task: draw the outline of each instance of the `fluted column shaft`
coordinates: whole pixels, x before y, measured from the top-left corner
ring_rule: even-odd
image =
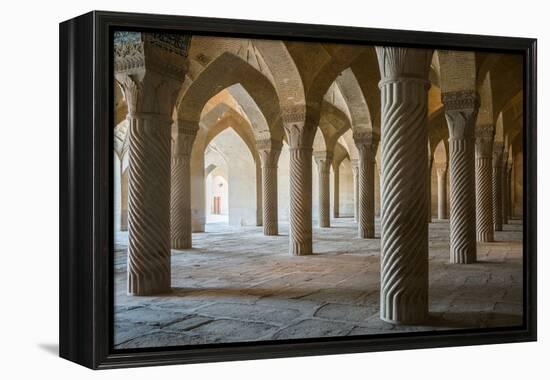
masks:
[[[476,128],[476,229],[477,241],[482,242],[494,242],[493,202],[492,191],[493,184],[492,175],[492,163],[494,128],[492,125],[485,125]]]
[[[391,323],[419,323],[428,317],[428,224],[420,222],[426,220],[427,200],[426,179],[418,173],[425,173],[428,166],[426,150],[428,143],[427,115],[428,73],[433,51],[421,49],[376,47],[381,76],[381,142],[382,146],[381,203],[381,290],[380,318]]]
[[[503,144],[495,141],[493,148],[493,156],[492,183],[492,193],[493,211],[493,215],[494,231],[502,231],[503,218],[502,207],[502,170],[503,148]]]
[[[359,155],[359,183],[358,192],[359,196],[358,209],[358,236],[361,238],[368,238],[370,239],[375,237],[375,224],[374,181],[375,158],[378,141],[377,137],[369,131],[363,132],[355,132],[353,136]]]
[[[312,148],[299,147],[289,148],[290,158],[290,208],[289,212],[290,232],[289,236],[290,244],[290,252],[294,255],[308,255],[312,253],[312,232],[311,211],[312,201],[311,197],[312,181]]]
[[[178,92],[185,78],[187,67],[187,49],[190,38],[182,35],[173,35],[168,39],[161,39],[154,33],[115,32],[114,41],[114,75],[127,103],[129,124],[128,232],[127,279],[127,292],[131,295],[151,295],[169,291],[171,283],[170,254],[171,127],[173,122],[172,117]]]
[[[340,218],[339,211],[340,193],[339,189],[340,185],[339,181],[340,177],[339,170],[339,164],[334,164],[333,167],[333,217],[336,218]]]
[[[438,219],[443,220],[448,218],[447,209],[447,171],[446,164],[438,164],[436,167],[437,172],[438,196]]]
[[[475,141],[474,132],[479,106],[479,99],[475,91],[459,91],[444,93],[442,98],[445,108],[445,114],[449,130],[449,172],[450,194],[450,262],[462,264],[474,263],[476,259],[476,245],[475,162]]]
[[[172,120],[164,115],[142,114],[134,113],[128,115],[129,121],[129,205],[128,215],[129,233],[128,261],[127,265],[128,273],[128,293],[134,295],[143,295],[159,293],[170,290],[170,152],[170,131]]]
[[[269,236],[274,235],[278,235],[278,196],[277,183],[278,161],[280,155],[282,144],[278,141],[269,140],[256,143],[259,151],[262,165],[263,197],[262,205],[263,211],[263,234]]]
[[[509,191],[507,187],[507,164],[508,152],[505,150],[503,154],[502,164],[501,171],[501,182],[502,194],[501,199],[502,217],[502,221],[503,225],[508,224],[509,214],[509,210],[507,205],[508,199]]]
[[[507,190],[507,195],[506,204],[508,219],[512,219],[514,213],[513,208],[513,200],[512,177],[512,164],[513,163],[509,162],[506,169],[506,176],[505,181],[506,181],[505,185]]]
[[[432,187],[431,189],[432,181],[432,168],[433,160],[431,154],[429,154],[428,157],[427,179],[427,195],[428,199],[427,206],[427,222],[430,223],[432,222]]]
[[[352,162],[353,183],[354,189],[354,218],[357,223],[359,220],[359,168],[359,164],[358,160],[353,159]]]
[[[318,206],[319,218],[318,222],[320,227],[323,228],[330,227],[330,169],[332,161],[332,155],[327,152],[315,152],[314,155],[318,170],[319,191],[318,192],[319,202]]]
[[[306,123],[306,113],[304,109],[289,108],[281,110],[283,125],[289,146],[290,159],[289,163],[290,173],[289,234],[289,250],[291,255],[312,255],[312,145],[320,114],[318,107],[309,106],[308,119]]]
[[[179,120],[176,126],[177,131],[174,137],[172,149],[171,180],[170,224],[171,232],[171,247],[174,249],[186,249],[191,248],[192,244],[191,196],[191,182],[190,159],[192,147],[198,129],[198,125]]]

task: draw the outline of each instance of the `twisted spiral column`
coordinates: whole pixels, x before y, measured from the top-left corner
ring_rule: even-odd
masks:
[[[330,168],[332,160],[332,155],[327,152],[315,152],[314,155],[318,170],[319,190],[318,195],[319,207],[318,205],[319,213],[319,227],[324,228],[330,227]]]
[[[503,225],[508,224],[508,220],[509,216],[508,213],[509,211],[507,206],[508,192],[507,185],[506,187],[507,181],[506,177],[507,175],[507,165],[508,151],[504,150],[502,162],[501,173],[501,185],[502,191],[501,189],[502,194],[501,199],[502,217],[502,221]]]
[[[442,95],[442,100],[445,107],[445,115],[449,130],[449,172],[450,194],[450,263],[467,264],[476,262],[476,213],[475,172],[475,146],[474,130],[479,107],[479,97],[475,91],[459,91],[455,92],[449,92]]]
[[[436,169],[437,171],[438,196],[438,219],[443,220],[448,218],[447,211],[447,171],[446,164],[438,164]]]
[[[381,141],[382,145],[381,204],[381,291],[380,319],[393,323],[419,323],[428,317],[428,225],[426,221],[427,194],[425,177],[418,177],[418,173],[425,173],[428,164],[425,148],[428,144],[427,112],[428,72],[433,50],[378,47],[376,49],[382,79],[379,85],[381,92]]]
[[[430,223],[432,222],[432,191],[431,187],[432,181],[431,174],[432,176],[432,166],[433,162],[431,154],[429,152],[428,157],[427,180],[427,195],[428,199],[427,206],[427,222]]]
[[[514,192],[512,178],[512,172],[513,164],[514,163],[510,162],[508,163],[506,179],[507,183],[506,184],[508,191],[508,196],[507,203],[509,219],[511,220],[514,215]]]
[[[508,174],[507,178],[508,182],[506,186],[508,187],[508,214],[510,219],[514,216],[515,212],[514,211],[514,198],[515,194],[514,189],[514,178],[512,174],[513,164],[511,161],[508,165]]]
[[[294,255],[307,255],[312,254],[312,229],[311,214],[312,198],[311,194],[312,184],[312,148],[298,147],[290,148],[290,211],[289,215],[290,227],[290,252]]]
[[[502,170],[503,148],[503,144],[495,141],[493,149],[493,158],[492,165],[493,163],[492,176],[492,198],[494,231],[502,231],[503,220],[502,199]]]
[[[171,236],[171,247],[174,249],[186,249],[191,248],[192,244],[191,194],[191,182],[190,159],[192,147],[198,126],[192,125],[186,125],[183,121],[178,121],[177,130],[178,131],[174,138],[172,153],[171,178],[171,191],[170,214]]]
[[[334,164],[333,167],[334,180],[333,181],[334,186],[333,187],[333,217],[335,218],[339,218],[339,198],[340,200],[339,194],[340,196],[339,187],[339,164]]]
[[[476,129],[476,200],[476,229],[477,241],[482,242],[490,242],[494,241],[493,209],[492,189],[493,185],[492,174],[492,152],[494,132],[494,128],[491,124],[485,126],[481,126]]]
[[[278,204],[277,181],[278,161],[283,143],[271,140],[266,141],[257,142],[257,146],[259,151],[262,165],[262,175],[263,187],[262,191],[263,197],[262,203],[263,217],[263,234],[269,236],[274,235],[278,235]]]
[[[354,189],[354,218],[357,223],[359,220],[359,168],[359,164],[358,160],[353,160],[351,161],[352,165],[353,179]]]
[[[353,136],[359,155],[359,162],[358,213],[358,236],[361,238],[371,239],[375,237],[375,222],[374,181],[375,159],[378,140],[369,130],[364,132],[355,132]]]
[[[169,291],[171,286],[170,259],[171,144],[172,113],[188,67],[187,55],[190,37],[181,35],[172,35],[167,40],[154,33],[138,33],[131,38],[118,38],[116,32],[114,42],[114,75],[123,92],[127,103],[129,124],[128,225],[127,290],[130,295],[149,295]],[[168,66],[159,62],[171,62]]]
[[[127,271],[128,269],[128,293],[132,295],[146,295],[164,292],[170,290],[170,128],[172,120],[164,115],[146,114],[133,114],[129,116],[130,121],[129,136],[129,207],[128,218],[129,230],[128,237],[129,241]]]

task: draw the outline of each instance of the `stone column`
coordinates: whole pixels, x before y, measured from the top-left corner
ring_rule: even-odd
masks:
[[[339,203],[340,199],[339,194],[339,171],[340,163],[336,164],[335,162],[333,165],[333,185],[334,183],[333,190],[333,217],[335,218],[339,218]]]
[[[354,158],[351,162],[353,175],[354,193],[354,218],[357,223],[359,220],[359,198],[358,200],[359,194],[359,161],[355,159]]]
[[[503,143],[495,142],[493,148],[493,154],[492,185],[492,198],[494,231],[502,231],[503,218],[502,207],[502,170],[503,150],[504,148]]]
[[[322,152],[314,152],[314,156],[318,170],[319,190],[318,194],[319,198],[319,219],[318,223],[320,228],[330,227],[330,169],[332,161],[332,153],[324,151]]]
[[[508,206],[508,219],[512,219],[515,213],[514,212],[514,194],[513,183],[512,178],[513,162],[509,162],[508,164],[507,171],[507,184],[506,184],[508,191],[507,208]]]
[[[501,171],[501,185],[502,191],[501,189],[502,194],[501,198],[502,220],[503,225],[508,223],[508,217],[509,217],[508,213],[509,211],[507,207],[508,191],[506,184],[507,182],[506,175],[507,177],[507,167],[508,151],[504,150],[503,155]]]
[[[280,141],[270,140],[257,141],[257,146],[260,156],[262,165],[263,195],[263,227],[264,235],[278,235],[278,201],[277,182],[278,160],[281,152],[282,144]]]
[[[493,124],[476,127],[476,141],[475,146],[476,156],[476,161],[475,165],[476,171],[476,229],[477,241],[482,242],[494,242],[493,208],[492,189],[492,158],[493,150],[494,128]]]
[[[256,226],[263,226],[263,198],[264,200],[263,191],[263,174],[262,176],[263,171],[261,161],[261,157],[255,162],[256,176]]]
[[[437,175],[438,203],[438,219],[443,220],[448,218],[447,211],[447,167],[446,163],[437,163],[436,166]]]
[[[358,207],[358,236],[361,238],[368,238],[370,239],[375,237],[375,225],[374,182],[375,159],[378,141],[375,135],[370,131],[356,131],[353,135],[354,141],[359,153],[359,183],[358,192],[359,196]]]
[[[129,133],[129,239],[127,267],[128,293],[132,295],[146,295],[162,293],[170,290],[171,281],[170,256],[170,229],[171,135],[172,115],[177,97],[185,76],[187,62],[186,57],[188,38],[177,35],[168,36],[151,33],[115,32],[114,54],[115,58],[114,69],[116,79],[121,87],[128,105]]]
[[[426,220],[427,200],[426,180],[423,174],[428,166],[426,150],[428,143],[428,130],[427,121],[429,80],[428,76],[433,50],[390,47],[376,47],[381,79],[379,86],[381,90],[381,141],[382,147],[381,202],[381,289],[380,318],[388,322],[411,324],[423,322],[428,315],[428,224],[420,222]]]
[[[172,149],[171,178],[170,226],[171,230],[171,247],[174,249],[186,249],[191,248],[192,244],[191,200],[191,184],[190,161],[191,151],[198,127],[198,123],[188,122],[182,120],[178,120],[176,126]]]
[[[431,178],[432,173],[432,169],[433,159],[431,154],[429,152],[428,157],[427,182],[427,195],[428,199],[427,206],[427,222],[430,223],[432,222],[432,185],[432,176]]]
[[[289,250],[292,255],[308,255],[312,254],[312,215],[311,211],[312,205],[312,149],[315,127],[306,125],[305,116],[299,113],[295,113],[291,110],[288,114],[283,111],[283,119],[285,131],[289,145],[290,161],[290,192],[289,215]]]
[[[445,115],[449,130],[449,172],[450,194],[450,262],[463,264],[474,263],[476,259],[476,251],[475,176],[475,145],[474,132],[479,106],[479,98],[475,91],[456,91],[442,94],[442,99],[445,109]]]

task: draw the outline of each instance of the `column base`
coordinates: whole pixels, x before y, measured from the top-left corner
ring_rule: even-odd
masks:
[[[477,238],[477,242],[494,242],[494,235],[491,233],[478,233]]]
[[[278,227],[276,226],[272,226],[264,225],[263,232],[265,236],[277,236],[278,234]]]
[[[188,239],[182,240],[183,239],[178,239],[176,240],[172,240],[171,243],[171,249],[180,249],[178,250],[185,249],[190,249],[192,248],[192,244],[191,240],[186,240]]]
[[[371,239],[375,238],[375,234],[374,229],[366,229],[368,230],[359,229],[358,232],[358,237],[364,239]]]
[[[404,318],[393,319],[385,316],[380,313],[380,320],[384,321],[384,322],[399,326],[400,325],[418,325],[423,323],[427,321],[429,317],[429,313],[427,312],[412,313]]]
[[[136,279],[133,280],[129,278],[128,283],[127,295],[132,296],[149,296],[163,294],[172,292],[171,286],[169,278],[160,280],[155,283],[150,279],[140,281]],[[140,284],[147,283],[145,286],[141,286]]]
[[[304,244],[291,243],[290,246],[290,253],[294,256],[301,256],[312,255],[313,253],[311,239],[309,242],[305,242]]]
[[[473,264],[477,262],[476,255],[476,254],[471,255],[467,255],[462,253],[456,254],[452,252],[451,251],[450,262],[450,263],[455,264]]]

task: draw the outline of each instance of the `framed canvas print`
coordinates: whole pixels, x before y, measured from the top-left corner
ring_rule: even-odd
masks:
[[[106,368],[528,341],[536,340],[536,39],[450,34],[94,11],[60,24],[60,356],[91,368]]]

